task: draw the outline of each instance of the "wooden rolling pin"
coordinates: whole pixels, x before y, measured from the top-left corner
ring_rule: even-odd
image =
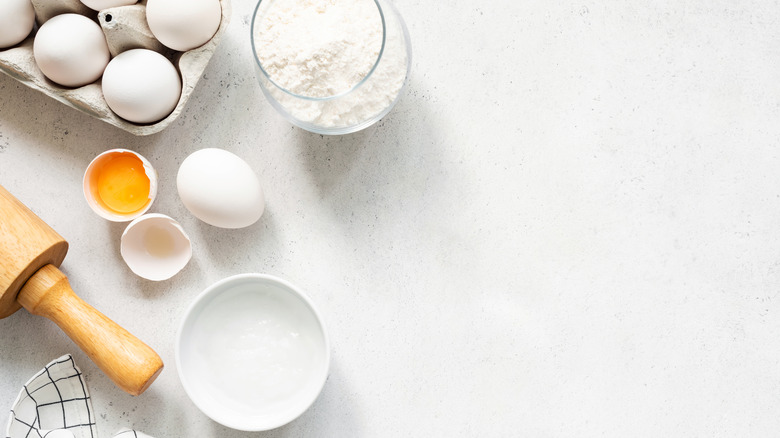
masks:
[[[58,268],[67,253],[68,245],[64,239],[0,185],[0,319],[9,316],[21,307],[34,314],[44,316],[57,324],[119,388],[133,395],[139,395],[147,389],[163,369],[163,362],[157,353],[144,343],[75,295],[66,277]]]

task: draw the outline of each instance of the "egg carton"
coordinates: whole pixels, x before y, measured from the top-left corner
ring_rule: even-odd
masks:
[[[214,36],[202,46],[185,52],[178,52],[166,47],[154,37],[146,21],[146,0],[133,5],[110,8],[97,12],[86,7],[78,0],[32,0],[38,27],[52,17],[64,13],[77,13],[97,21],[104,32],[112,57],[126,50],[137,48],[146,48],[162,54],[172,61],[179,71],[182,82],[182,90],[180,98],[172,113],[160,121],[150,124],[136,124],[120,118],[108,106],[103,97],[100,79],[93,83],[77,88],[62,87],[46,78],[36,64],[33,53],[34,31],[22,43],[7,49],[0,49],[0,70],[31,88],[80,111],[138,136],[150,135],[159,132],[168,126],[179,116],[218,45],[219,40],[227,27],[230,17],[230,0],[220,0],[222,15],[220,24]]]

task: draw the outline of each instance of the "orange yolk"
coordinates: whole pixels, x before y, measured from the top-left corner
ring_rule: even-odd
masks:
[[[150,187],[150,181],[144,169],[142,161],[134,155],[127,153],[122,153],[108,157],[97,170],[97,176],[96,185],[98,197],[107,208],[121,214],[128,214],[136,212],[144,208],[149,201]]]

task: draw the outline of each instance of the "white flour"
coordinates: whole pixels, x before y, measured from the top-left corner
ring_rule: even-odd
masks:
[[[373,0],[275,0],[264,20],[260,24],[255,42],[258,50],[258,58],[271,79],[279,85],[298,95],[313,97],[326,97],[344,93],[353,87],[368,74],[378,57],[382,41],[382,26],[380,16]]]
[[[254,28],[254,41],[258,59],[269,77],[278,85],[300,96],[324,98],[347,92],[364,79],[376,63],[382,44],[383,31],[379,12],[373,0],[275,0],[265,9],[261,11]],[[406,75],[408,58],[399,25],[388,12],[384,10],[387,27],[385,48],[381,59],[371,76],[355,90],[345,96],[326,100],[301,99],[270,86],[269,90],[275,100],[294,117],[302,121],[327,128],[349,126],[363,122],[382,112],[390,106],[401,89]]]

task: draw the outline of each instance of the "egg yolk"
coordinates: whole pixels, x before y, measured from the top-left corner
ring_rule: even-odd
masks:
[[[108,158],[98,169],[96,185],[99,198],[107,208],[121,214],[127,214],[136,212],[146,206],[149,201],[150,187],[150,181],[140,159],[132,154],[124,153]]]

